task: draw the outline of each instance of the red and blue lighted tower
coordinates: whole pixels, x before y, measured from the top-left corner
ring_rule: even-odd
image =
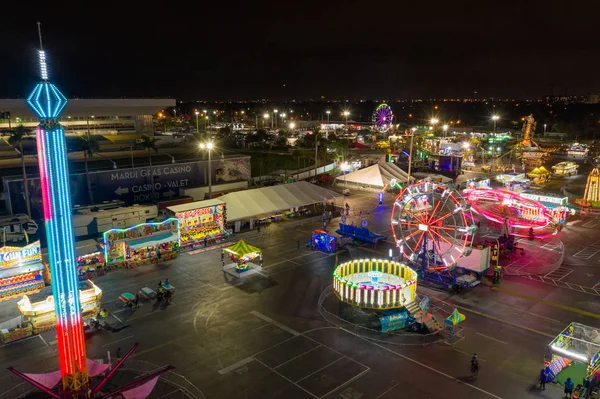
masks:
[[[57,118],[67,103],[66,97],[48,80],[48,71],[40,33],[40,44],[39,57],[41,76],[41,82],[37,84],[27,101],[40,120],[36,133],[40,177],[48,251],[56,316],[56,331],[62,378],[63,390],[69,392],[80,392],[86,390],[88,386],[85,343],[79,291],[72,219],[72,209],[64,130]]]

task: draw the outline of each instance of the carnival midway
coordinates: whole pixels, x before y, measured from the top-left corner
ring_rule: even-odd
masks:
[[[147,217],[112,218],[110,227],[98,232],[101,239],[76,242],[63,129],[57,120],[68,100],[50,80],[40,33],[39,57],[41,80],[26,101],[41,120],[36,132],[44,214],[45,248],[38,239],[23,246],[0,247],[0,298],[4,320],[0,320],[0,338],[5,347],[38,336],[51,334],[57,347],[60,369],[37,373],[10,367],[10,371],[49,398],[146,398],[178,365],[162,365],[144,373],[119,378],[120,386],[110,383],[134,357],[138,342],[122,353],[120,347],[105,362],[91,359],[85,351],[96,334],[111,334],[129,326],[122,321],[135,320],[140,308],[171,312],[179,297],[177,284],[166,276],[156,281],[138,280],[136,276],[163,270],[174,270],[188,258],[218,253],[221,261],[210,266],[220,274],[222,286],[215,288],[215,279],[201,285],[228,294],[230,289],[252,295],[251,287],[276,285],[271,268],[286,262],[291,270],[303,265],[293,260],[305,255],[335,261],[329,268],[316,312],[326,321],[359,337],[401,345],[443,344],[452,347],[464,338],[465,311],[454,305],[442,312],[443,302],[423,294],[425,288],[460,296],[483,287],[501,287],[506,276],[545,279],[561,266],[564,256],[562,232],[579,215],[600,215],[600,170],[592,168],[582,196],[571,195],[566,183],[579,174],[579,161],[588,159],[587,145],[575,142],[566,149],[566,160],[549,167],[544,166],[556,148],[545,148],[534,141],[535,117],[525,117],[521,138],[508,146],[507,134],[494,132],[488,137],[458,133],[448,138],[446,125],[436,131],[437,119],[432,119],[430,127],[397,132],[391,106],[382,103],[374,111],[371,122],[388,147],[385,158],[362,169],[359,161],[343,164],[330,190],[305,181],[238,192],[215,198],[198,201],[185,201],[167,206],[161,213],[147,211]],[[600,335],[597,328],[573,321],[547,343],[547,350],[539,355],[540,382],[562,381],[567,376],[574,381],[573,398],[590,396],[598,390],[600,371]],[[265,254],[274,249],[260,246],[271,226],[282,226],[280,231],[294,231],[303,237],[279,244],[291,259],[274,262]],[[260,320],[277,327],[295,336],[302,335],[253,310]],[[477,356],[472,356],[470,384],[477,378],[479,367]],[[551,180],[565,181],[559,192],[544,189]],[[121,279],[129,282],[116,295],[111,285]],[[245,365],[258,356],[232,369],[242,376]],[[463,171],[479,170],[468,179],[460,178]],[[372,221],[385,219],[385,229]],[[362,202],[352,200],[355,193],[361,194]],[[383,255],[380,247],[392,244]],[[199,294],[194,287],[185,295]],[[289,295],[299,295],[292,286]],[[198,260],[193,267],[205,267]],[[201,148],[211,150],[211,142]],[[218,372],[228,374],[228,366]]]

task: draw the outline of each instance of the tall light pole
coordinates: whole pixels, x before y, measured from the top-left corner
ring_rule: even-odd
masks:
[[[330,119],[330,115],[331,111],[329,110],[326,111],[327,117],[327,123],[329,126]]]
[[[280,115],[282,119],[282,125],[284,128],[285,123],[285,119],[287,115],[286,113],[281,113]]]
[[[446,138],[447,135],[448,125],[447,126],[446,124],[442,126],[444,134],[444,138]]]
[[[264,120],[263,123],[263,127],[266,127],[266,121],[269,117],[269,114],[267,113],[266,112],[263,116]]]
[[[195,112],[196,120],[196,133],[199,134],[199,111],[196,110]]]
[[[318,162],[318,133],[316,129],[314,133],[315,137],[315,177],[317,176]]]
[[[343,114],[345,117],[345,125],[347,131],[348,129],[348,117],[350,114],[350,112],[348,111],[344,111]]]
[[[278,110],[276,109],[273,111],[274,115],[273,113],[272,124],[272,129],[273,127],[273,120],[274,118],[275,126],[276,129],[277,125],[277,118]]]
[[[432,118],[430,121],[430,122],[432,126],[433,131],[435,132],[435,125],[440,121],[436,118]]]
[[[498,119],[499,121],[499,117],[498,115],[494,115],[492,116],[493,126],[493,130],[494,134],[496,131],[496,127]]]
[[[543,132],[545,135],[546,132],[547,124],[544,123],[543,128],[544,126],[544,130]]]
[[[208,153],[208,184],[209,188],[208,195],[208,199],[211,199],[212,195],[212,172],[211,155],[213,147],[213,143],[209,141],[210,142],[204,143],[200,143],[200,149],[202,150],[206,150]]]
[[[409,161],[408,166],[407,181],[407,185],[410,185],[411,170],[412,164],[413,143],[414,137],[416,131],[416,127],[411,128],[412,135],[411,133],[411,138],[409,150]]]

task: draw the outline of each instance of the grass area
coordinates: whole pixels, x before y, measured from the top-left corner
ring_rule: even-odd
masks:
[[[284,150],[271,150],[235,149],[235,153],[251,156],[251,173],[253,177],[256,176],[266,175],[274,171],[285,169],[289,171],[294,171],[314,165],[314,151],[305,149],[298,151],[296,155]],[[320,153],[319,160],[319,166],[323,165],[324,158]],[[327,158],[327,163],[331,163],[331,159]]]

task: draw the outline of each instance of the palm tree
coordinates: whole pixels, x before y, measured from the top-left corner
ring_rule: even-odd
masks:
[[[90,136],[80,137],[72,143],[74,147],[72,151],[82,151],[84,156],[86,178],[88,193],[91,204],[95,204],[89,176],[88,161],[88,157],[91,157],[100,150],[100,146],[98,142],[94,137]]]
[[[155,189],[154,184],[154,177],[152,169],[152,162],[150,152],[152,149],[156,153],[158,153],[158,148],[156,144],[160,139],[146,135],[141,135],[141,146],[148,150],[149,154],[149,160],[151,180],[152,200],[154,200]]]
[[[23,140],[32,132],[21,124],[11,131],[9,133],[10,136],[8,140],[9,144],[14,147],[18,147],[21,156],[21,160],[23,175],[24,190],[26,206],[27,214],[31,218],[31,210],[29,196],[27,175],[26,171],[24,154],[23,153]]]

